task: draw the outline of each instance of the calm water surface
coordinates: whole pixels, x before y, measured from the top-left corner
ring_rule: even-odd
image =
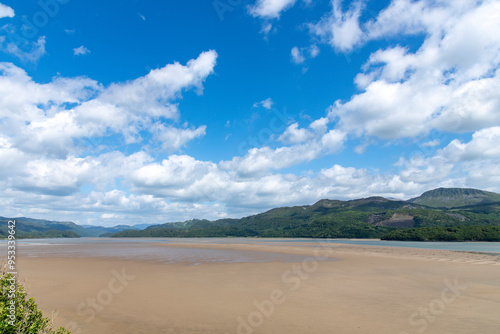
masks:
[[[304,260],[304,256],[281,253],[238,250],[193,248],[185,247],[161,247],[165,245],[176,243],[206,243],[206,240],[194,239],[141,239],[82,238],[76,239],[41,239],[17,240],[16,255],[20,257],[47,257],[80,258],[113,258],[123,260],[137,260],[154,261],[162,263],[172,263],[187,262],[195,265],[208,262],[234,263],[239,262],[300,262]],[[5,250],[7,241],[3,240],[0,242]]]
[[[224,262],[228,263],[241,262],[299,262],[303,260],[304,256],[280,253],[236,250],[192,248],[160,247],[163,245],[184,243],[205,244],[226,244],[289,245],[309,247],[313,247],[318,243],[338,243],[358,245],[431,249],[474,252],[493,253],[500,256],[500,242],[487,243],[483,242],[412,242],[369,240],[330,239],[271,239],[237,238],[207,238],[185,239],[161,238],[143,238],[139,239],[131,238],[79,238],[77,239],[41,239],[17,240],[17,255],[31,257],[72,257],[76,258],[95,257],[102,257],[122,259],[151,260],[166,263],[188,262],[194,264],[206,262]],[[5,248],[7,240],[0,240],[0,244]]]

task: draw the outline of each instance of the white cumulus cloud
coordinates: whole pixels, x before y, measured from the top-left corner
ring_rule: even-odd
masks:
[[[269,110],[273,108],[271,107],[275,104],[274,103],[271,98],[269,98],[262,101],[258,102],[257,102],[253,104],[253,108],[257,108],[257,107],[261,106],[266,109]]]
[[[294,5],[297,0],[258,0],[253,6],[249,6],[249,10],[250,14],[254,16],[268,19],[279,18],[282,11],[288,9]]]
[[[4,158],[4,166],[9,169],[0,171],[0,186],[12,193],[19,192],[59,197],[77,196],[84,186],[102,191],[109,187],[115,187],[117,179],[128,179],[133,172],[151,162],[152,157],[142,151],[126,156],[122,153],[114,151],[106,136],[117,135],[119,139],[111,145],[120,145],[120,134],[122,144],[145,141],[144,145],[168,152],[173,152],[185,146],[189,141],[204,136],[207,126],[177,125],[179,114],[175,100],[180,98],[183,91],[194,88],[201,94],[204,80],[213,72],[217,55],[215,51],[209,51],[183,65],[175,63],[153,71],[143,77],[124,83],[115,83],[106,87],[91,79],[83,77],[70,78],[56,77],[48,83],[37,83],[22,69],[10,63],[0,63],[0,134],[0,157]]]
[[[31,41],[27,40],[23,41],[9,41],[5,36],[0,36],[0,51],[10,54],[18,58],[23,62],[30,63],[37,63],[40,58],[46,54],[46,40],[45,36],[41,36],[35,41]],[[15,33],[15,29],[13,32]]]
[[[494,32],[500,30],[500,22],[496,15],[500,10],[500,1],[488,1],[465,5],[463,2],[442,1],[437,5],[433,5],[426,1],[395,1],[370,24],[372,31],[378,31],[375,37],[393,36],[393,30],[380,30],[387,25],[397,27],[399,34],[414,34],[417,30],[425,34],[425,40],[415,52],[401,46],[390,47],[374,52],[363,67],[363,72],[357,76],[355,82],[362,91],[347,101],[336,101],[330,110],[329,118],[338,120],[339,128],[357,135],[387,139],[410,138],[425,134],[434,129],[456,132],[471,132],[495,125],[500,125],[498,110],[500,103],[497,92],[500,88],[500,36]],[[416,22],[401,21],[399,16],[386,14],[388,10],[401,10],[401,5],[408,5],[408,10],[427,14],[420,17]],[[385,24],[379,26],[379,20]],[[390,18],[396,21],[391,23]]]
[[[364,35],[360,25],[359,19],[363,8],[362,2],[360,1],[353,2],[345,12],[342,7],[342,0],[332,0],[332,12],[321,19],[321,21],[315,24],[310,24],[309,27],[312,33],[320,37],[326,42],[336,49],[342,52],[348,52],[363,42]]]
[[[291,49],[291,53],[292,61],[296,64],[301,64],[305,62],[307,58],[315,58],[320,53],[320,49],[318,48],[316,44],[310,45],[312,46],[302,48],[296,47],[296,46]]]
[[[206,132],[206,126],[204,125],[197,128],[178,128],[171,126],[166,126],[160,123],[156,123],[153,127],[153,131],[155,140],[161,142],[161,146],[164,150],[168,152],[172,152],[176,151],[195,138],[199,138],[204,136]]]
[[[11,18],[15,16],[15,14],[14,10],[10,7],[1,3],[0,4],[0,19],[3,18],[7,17]]]
[[[84,46],[83,45],[81,46],[73,49],[74,55],[82,55],[89,54],[90,52],[90,50]]]

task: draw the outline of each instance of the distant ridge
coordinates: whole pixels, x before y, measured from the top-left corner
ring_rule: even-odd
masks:
[[[16,236],[23,238],[57,238],[80,237],[98,237],[106,233],[116,233],[125,230],[133,229],[138,230],[148,227],[151,224],[133,225],[135,226],[122,225],[111,227],[107,227],[88,225],[78,225],[72,222],[53,221],[41,219],[37,219],[22,217],[10,218],[0,217],[0,238],[8,236],[8,221],[12,220],[16,220]]]
[[[485,225],[500,226],[500,194],[470,188],[440,188],[426,192],[417,198],[406,201],[402,200],[393,200],[378,196],[350,200],[346,201],[325,199],[319,200],[316,204],[274,208],[258,214],[237,219],[228,218],[211,221],[204,219],[194,219],[181,222],[171,222],[148,226],[144,225],[104,227],[100,226],[83,226],[68,222],[47,221],[28,218],[16,218],[18,236],[43,238],[50,237],[94,237],[98,236],[115,237],[247,237],[330,238],[378,238],[388,232],[402,228],[471,226]],[[7,237],[7,224],[8,218],[0,217],[0,237]]]
[[[419,197],[410,200],[409,202],[436,208],[455,208],[481,204],[487,204],[496,202],[500,202],[500,194],[469,188],[440,188],[432,190],[426,192]]]
[[[398,229],[426,227],[445,227],[489,225],[500,226],[500,195],[475,189],[441,188],[423,194],[418,198],[407,201],[389,199],[377,196],[346,201],[325,199],[319,200],[316,204],[274,208],[262,213],[237,219],[221,219],[213,221],[192,219],[184,222],[166,223],[152,226],[141,231],[129,230],[106,236],[117,237],[273,237],[298,238],[379,238],[386,233]]]

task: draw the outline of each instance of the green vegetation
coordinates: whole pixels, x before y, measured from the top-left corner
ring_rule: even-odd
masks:
[[[44,318],[41,311],[36,304],[34,299],[28,297],[24,287],[16,281],[14,277],[10,274],[5,272],[2,266],[0,280],[0,333],[5,334],[70,334],[71,332],[61,327],[57,330],[53,330],[50,318]]]
[[[71,222],[62,222],[24,218],[25,217],[12,219],[0,217],[0,238],[5,238],[8,234],[8,221],[15,220],[16,222],[16,237],[21,238],[70,238],[79,237],[85,234],[85,228]]]
[[[277,208],[260,214],[239,219],[223,219],[214,221],[202,220],[192,220],[184,222],[170,223],[152,226],[141,231],[122,231],[118,233],[106,235],[113,237],[257,237],[320,238],[379,238],[389,232],[403,228],[426,227],[444,227],[481,225],[500,226],[500,216],[499,203],[482,204],[450,209],[442,208],[434,208],[406,201],[394,201],[379,197],[373,197],[349,201],[322,200],[311,206],[301,206]],[[442,196],[449,195],[441,191]],[[450,192],[455,194],[455,189]]]
[[[320,238],[377,238],[393,228],[383,226],[374,226],[366,223],[367,216],[371,213],[380,211],[382,201],[389,207],[402,206],[406,204],[405,202],[396,202],[378,198],[373,198],[368,200],[359,200],[346,202],[323,200],[311,206],[304,206],[277,208],[260,214],[239,219],[223,219],[212,222],[207,220],[193,220],[181,223],[165,224],[152,226],[142,231],[124,231],[108,236],[119,237],[288,237],[293,238],[297,237]]]
[[[208,237],[256,237],[279,238],[378,238],[392,228],[380,227],[373,227],[361,222],[354,224],[339,224],[317,221],[312,222],[314,223],[290,227],[288,226],[279,226],[257,230],[250,229],[237,226],[232,227],[226,226],[200,227],[194,226],[188,229],[165,228],[149,229],[142,231],[124,231],[111,235],[113,237],[183,237],[187,238]]]
[[[382,240],[415,241],[479,241],[500,242],[500,226],[456,226],[454,227],[429,227],[406,229],[401,229],[392,231],[386,234],[381,237]]]
[[[72,231],[62,231],[54,229],[52,229],[42,232],[37,232],[23,233],[18,235],[19,239],[50,238],[79,238],[80,236],[76,233]]]
[[[381,197],[374,197],[345,201],[323,199],[312,205],[276,208],[263,213],[239,219],[222,219],[214,221],[202,220],[191,220],[150,226],[143,230],[138,230],[139,226],[117,226],[109,228],[98,226],[80,226],[70,222],[58,222],[25,218],[16,218],[16,236],[23,238],[86,237],[93,236],[116,237],[248,237],[317,238],[378,238],[390,231],[403,228],[473,226],[500,226],[500,194],[473,189],[441,188],[424,193],[421,197],[406,201],[391,200]],[[0,238],[7,236],[7,218],[0,217]]]
[[[134,226],[128,226],[122,225],[113,227],[91,226],[81,226],[71,222],[64,222],[27,218],[23,217],[15,218],[10,218],[0,217],[0,239],[7,237],[8,233],[8,221],[15,220],[16,222],[16,236],[19,238],[66,238],[89,237],[97,237],[107,233],[115,233],[124,230],[137,228]]]
[[[475,189],[463,188],[439,188],[434,190],[428,191],[419,197],[409,201],[413,203],[437,208],[456,208],[470,205],[485,204],[497,202],[500,202],[500,194]]]

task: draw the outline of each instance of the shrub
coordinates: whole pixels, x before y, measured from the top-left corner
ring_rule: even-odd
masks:
[[[61,327],[56,330],[52,330],[52,321],[48,318],[44,318],[41,311],[36,304],[33,297],[29,298],[27,293],[25,287],[17,282],[15,277],[5,271],[2,265],[0,280],[0,333],[5,334],[70,334],[71,332]]]

